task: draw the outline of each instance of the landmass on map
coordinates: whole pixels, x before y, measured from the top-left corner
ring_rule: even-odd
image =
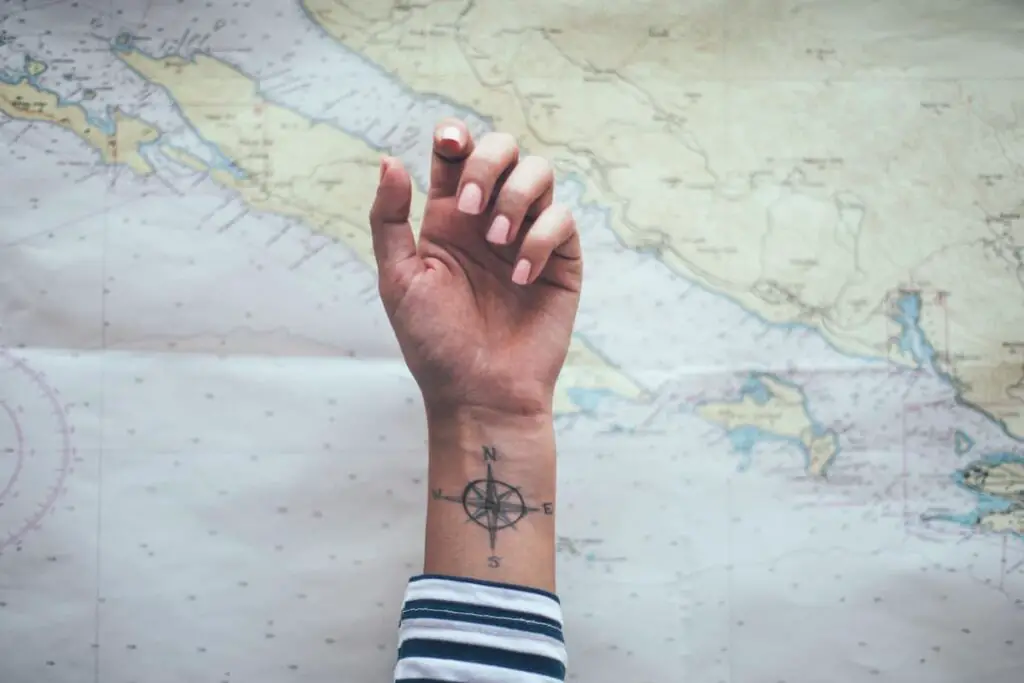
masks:
[[[655,252],[673,270],[729,297],[768,322],[810,324],[843,353],[921,367],[926,363],[892,344],[891,301],[908,288],[920,292],[918,324],[935,349],[930,362],[950,382],[962,401],[1000,423],[1012,437],[1024,437],[1024,316],[1002,316],[991,300],[1018,308],[1024,305],[1024,286],[1018,277],[1024,245],[1020,216],[1024,192],[1015,182],[1019,140],[998,114],[982,108],[984,96],[949,100],[928,90],[877,84],[878,100],[843,106],[843,116],[865,115],[890,116],[887,133],[874,132],[871,146],[848,159],[836,154],[835,126],[793,124],[792,109],[783,107],[787,121],[764,120],[764,131],[745,131],[757,156],[736,154],[732,167],[711,154],[697,135],[694,120],[702,102],[712,101],[715,113],[726,107],[756,106],[763,91],[754,85],[729,89],[729,105],[701,79],[679,76],[717,69],[718,46],[699,14],[681,4],[661,7],[656,25],[642,12],[590,27],[582,36],[573,14],[557,3],[533,3],[528,13],[515,3],[481,5],[453,0],[395,5],[370,0],[302,0],[308,15],[333,37],[392,72],[413,89],[469,104],[515,135],[530,152],[544,155],[583,177],[588,196],[609,209],[612,227],[627,246]],[[956,179],[935,172],[946,164],[921,157],[938,136],[959,136],[958,116],[939,118],[949,108],[977,122],[977,148],[991,146],[995,153],[961,158]],[[908,230],[905,221],[917,210],[942,223]],[[860,154],[870,154],[888,169],[880,175]],[[896,202],[890,195],[896,185],[904,189]],[[679,50],[680,37],[695,49]],[[842,96],[838,85],[827,96]]]
[[[804,455],[806,473],[816,476],[824,476],[838,453],[838,438],[835,432],[824,428],[813,420],[808,410],[806,397],[800,387],[768,374],[752,374],[742,388],[738,400],[703,402],[696,407],[696,413],[705,419],[725,428],[734,448],[746,457],[750,456],[756,443],[763,440],[782,441],[796,445]]]
[[[957,485],[976,495],[979,501],[976,509],[965,514],[926,514],[925,519],[935,519],[955,522],[968,526],[1003,533],[1010,533],[1024,536],[1024,456],[1013,453],[995,453],[973,462],[955,474],[953,478]]]

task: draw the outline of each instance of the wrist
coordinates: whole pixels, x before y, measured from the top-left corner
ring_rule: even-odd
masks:
[[[431,460],[468,460],[478,463],[484,448],[499,449],[504,461],[522,466],[531,465],[540,472],[554,465],[554,422],[552,413],[517,414],[476,406],[448,406],[440,407],[427,404],[426,411]]]
[[[427,573],[450,574],[500,581],[554,590],[554,570],[556,466],[553,420],[550,414],[510,414],[476,406],[442,409],[428,405],[429,458],[426,555],[424,569]]]

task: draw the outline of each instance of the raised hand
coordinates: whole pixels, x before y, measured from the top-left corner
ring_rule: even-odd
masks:
[[[481,408],[511,415],[550,415],[555,382],[565,360],[579,301],[582,275],[582,255],[573,215],[568,208],[553,203],[554,174],[548,160],[534,156],[521,157],[514,137],[504,133],[488,133],[475,142],[461,120],[443,120],[435,129],[429,193],[417,244],[410,223],[411,179],[397,158],[382,159],[380,182],[370,215],[381,297],[407,364],[420,387],[429,412]]]

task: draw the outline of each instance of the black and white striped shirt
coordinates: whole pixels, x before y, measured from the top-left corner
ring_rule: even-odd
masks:
[[[563,637],[561,605],[556,595],[533,588],[439,575],[420,575],[412,578],[407,585],[399,629],[398,658],[394,676],[396,683],[555,683],[565,681],[567,658]]]

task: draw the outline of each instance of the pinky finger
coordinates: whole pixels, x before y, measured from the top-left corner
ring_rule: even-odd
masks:
[[[512,276],[513,282],[520,285],[532,283],[543,271],[552,254],[571,259],[579,258],[581,253],[575,220],[570,209],[562,205],[555,204],[543,211],[527,232],[522,242]]]

